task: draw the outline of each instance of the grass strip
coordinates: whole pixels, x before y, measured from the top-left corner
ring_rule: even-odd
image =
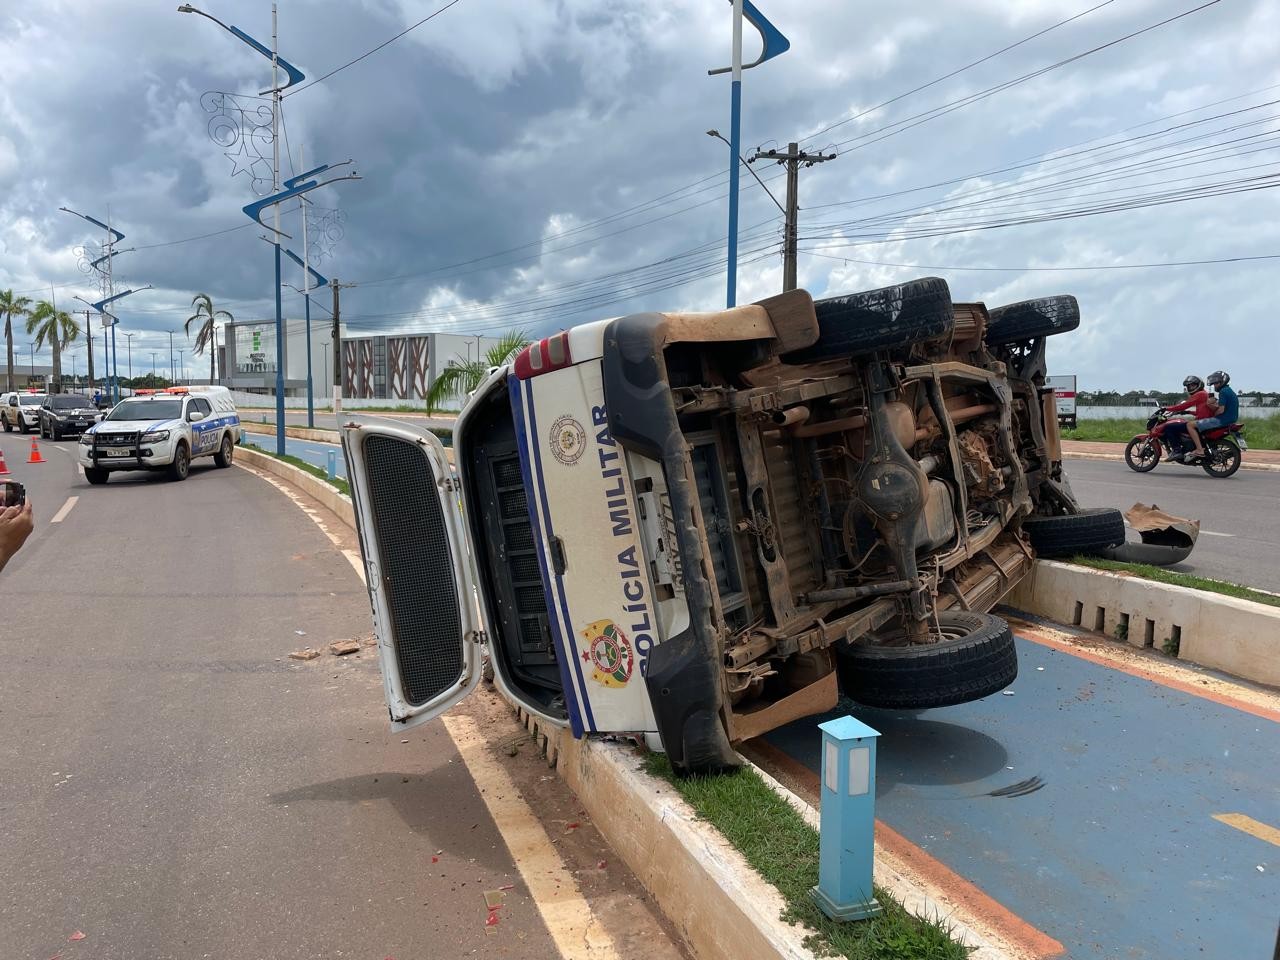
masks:
[[[1275,595],[1236,584],[1173,571],[1147,564],[1131,563],[1077,555],[1070,562],[1079,565],[1106,571],[1129,574],[1137,577],[1154,581],[1251,601],[1267,605],[1280,607],[1280,596]]]
[[[1062,431],[1061,436],[1066,440],[1126,443],[1136,435],[1145,432],[1145,421],[1117,419],[1089,420],[1080,419],[1075,429]],[[1280,414],[1265,418],[1245,420],[1244,437],[1251,449],[1268,450],[1280,449]]]
[[[777,889],[786,903],[783,920],[809,928],[805,945],[819,955],[841,956],[855,960],[964,960],[969,951],[952,939],[946,926],[919,919],[908,912],[884,890],[877,887],[874,894],[885,911],[881,916],[861,922],[837,923],[827,918],[810,898],[810,889],[818,883],[819,835],[790,804],[771,790],[750,767],[717,776],[676,778],[665,755],[651,754],[645,759],[648,772],[671,783],[700,818],[715,826],[759,874]]]
[[[348,497],[350,496],[350,487],[347,481],[339,476],[329,480],[327,471],[297,457],[287,454],[281,455],[250,442],[245,442],[243,446],[296,467],[326,482]]]

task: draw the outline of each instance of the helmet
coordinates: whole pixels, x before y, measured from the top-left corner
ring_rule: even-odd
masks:
[[[1218,387],[1229,385],[1230,379],[1229,374],[1220,370],[1212,373],[1208,376],[1208,380],[1209,384]]]
[[[1203,381],[1197,375],[1189,375],[1184,379],[1183,384],[1188,393],[1194,393],[1203,389],[1204,385]]]

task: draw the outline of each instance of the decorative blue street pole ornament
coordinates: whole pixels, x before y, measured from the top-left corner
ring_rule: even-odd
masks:
[[[879,915],[883,909],[874,898],[873,881],[874,848],[876,743],[879,733],[850,715],[822,723],[822,778],[820,800],[820,848],[819,885],[811,889],[811,896],[826,916],[837,921],[861,920]]]
[[[731,123],[729,173],[729,194],[726,307],[736,306],[736,286],[738,231],[738,212],[742,70],[754,67],[787,51],[790,47],[789,41],[747,0],[729,0],[733,7],[732,30],[732,66],[708,71],[711,76],[728,72],[732,73],[731,96]],[[744,16],[761,35],[762,47],[760,57],[748,64],[742,63],[742,23]]]

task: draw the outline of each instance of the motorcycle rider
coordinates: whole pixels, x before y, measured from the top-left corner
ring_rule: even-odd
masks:
[[[1166,408],[1169,413],[1177,413],[1191,409],[1196,419],[1211,418],[1214,414],[1210,396],[1204,388],[1204,382],[1196,375],[1189,375],[1183,380],[1183,385],[1188,394],[1188,399],[1180,403]],[[1163,433],[1177,451],[1172,459],[1182,461],[1189,455],[1183,450],[1182,436],[1184,432],[1190,434],[1191,424],[1195,422],[1177,418],[1168,421]]]
[[[1210,408],[1206,417],[1197,410],[1196,420],[1187,424],[1187,432],[1195,446],[1189,457],[1200,458],[1205,455],[1201,433],[1233,424],[1238,420],[1239,404],[1236,392],[1229,386],[1230,376],[1225,372],[1220,370],[1209,374],[1208,382],[1217,392],[1217,401],[1210,400]]]

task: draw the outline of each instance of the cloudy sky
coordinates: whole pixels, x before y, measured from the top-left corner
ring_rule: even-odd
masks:
[[[1085,318],[1080,331],[1052,344],[1051,369],[1079,374],[1082,388],[1176,386],[1187,372],[1226,367],[1241,388],[1276,389],[1276,258],[1171,266],[1138,266],[1280,255],[1280,115],[1280,4],[1253,0],[1198,0],[903,0],[894,4],[761,0],[757,4],[792,41],[792,51],[744,76],[743,152],[795,141],[839,158],[801,172],[801,284],[817,295],[855,291],[931,273],[948,279],[955,299],[1002,303],[1050,293],[1076,293]],[[706,72],[729,61],[730,6],[720,0],[462,0],[369,57],[285,98],[284,174],[353,157],[362,178],[313,193],[318,208],[336,209],[315,233],[321,274],[359,284],[342,295],[352,330],[543,331],[639,309],[713,308],[723,304],[727,148],[704,131],[728,131],[729,79]],[[0,286],[41,298],[53,283],[60,308],[97,297],[76,250],[102,237],[61,205],[116,224],[134,251],[117,257],[117,287],[155,285],[119,303],[122,329],[134,330],[135,372],[167,344],[201,290],[242,320],[273,316],[272,256],[239,208],[255,197],[253,154],[227,138],[208,91],[254,96],[269,86],[269,62],[204,18],[176,13],[174,0],[4,0],[0,23]],[[280,53],[314,80],[384,42],[448,0],[281,0]],[[781,216],[766,192],[743,175],[739,301],[779,291]],[[269,44],[271,6],[264,0],[210,0],[201,8]],[[753,166],[781,200],[781,168],[761,161]],[[301,253],[300,214],[290,210],[283,224]],[[301,298],[286,289],[286,314],[301,317]]]

